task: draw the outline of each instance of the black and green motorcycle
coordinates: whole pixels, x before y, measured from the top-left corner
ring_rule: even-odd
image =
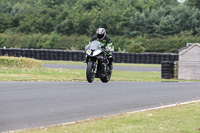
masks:
[[[107,56],[107,52],[109,51],[105,51],[104,46],[105,45],[98,41],[94,41],[90,43],[88,47],[85,48],[86,56],[86,61],[87,65],[86,74],[87,80],[90,84],[91,83],[93,82],[95,78],[100,78],[100,79],[103,83],[107,83],[110,80],[112,72],[112,68],[110,68],[110,64],[109,60]]]

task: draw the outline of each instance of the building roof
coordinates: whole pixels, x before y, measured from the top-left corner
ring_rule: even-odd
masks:
[[[184,54],[188,51],[197,46],[198,47],[200,48],[200,43],[195,43],[193,44],[183,48],[179,49],[179,55],[183,55]]]

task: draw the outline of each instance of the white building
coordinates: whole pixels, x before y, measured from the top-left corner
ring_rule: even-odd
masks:
[[[187,47],[183,48],[179,50],[179,58],[178,75],[178,79],[193,80],[200,80],[200,43],[195,43],[191,45],[190,45]]]

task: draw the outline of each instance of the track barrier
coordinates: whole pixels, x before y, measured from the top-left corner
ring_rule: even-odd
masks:
[[[76,61],[83,61],[85,57],[85,55],[84,51],[75,51],[63,50],[43,49],[24,49],[4,48],[0,48],[0,56],[6,56],[23,57],[27,57],[36,59],[41,60],[57,60]],[[174,54],[158,53],[127,53],[113,52],[113,55],[115,58],[114,62],[119,63],[134,63],[153,64],[161,64],[161,62],[166,61],[168,61],[173,62],[178,61],[178,54]]]
[[[175,75],[174,71],[175,73],[174,66],[175,68],[174,62],[170,61],[162,61],[161,64],[161,77],[164,79],[170,79],[174,78],[174,73]]]

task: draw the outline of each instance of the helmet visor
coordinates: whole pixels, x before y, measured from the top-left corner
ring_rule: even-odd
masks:
[[[104,34],[97,34],[97,38],[100,39],[102,39],[104,36]]]

